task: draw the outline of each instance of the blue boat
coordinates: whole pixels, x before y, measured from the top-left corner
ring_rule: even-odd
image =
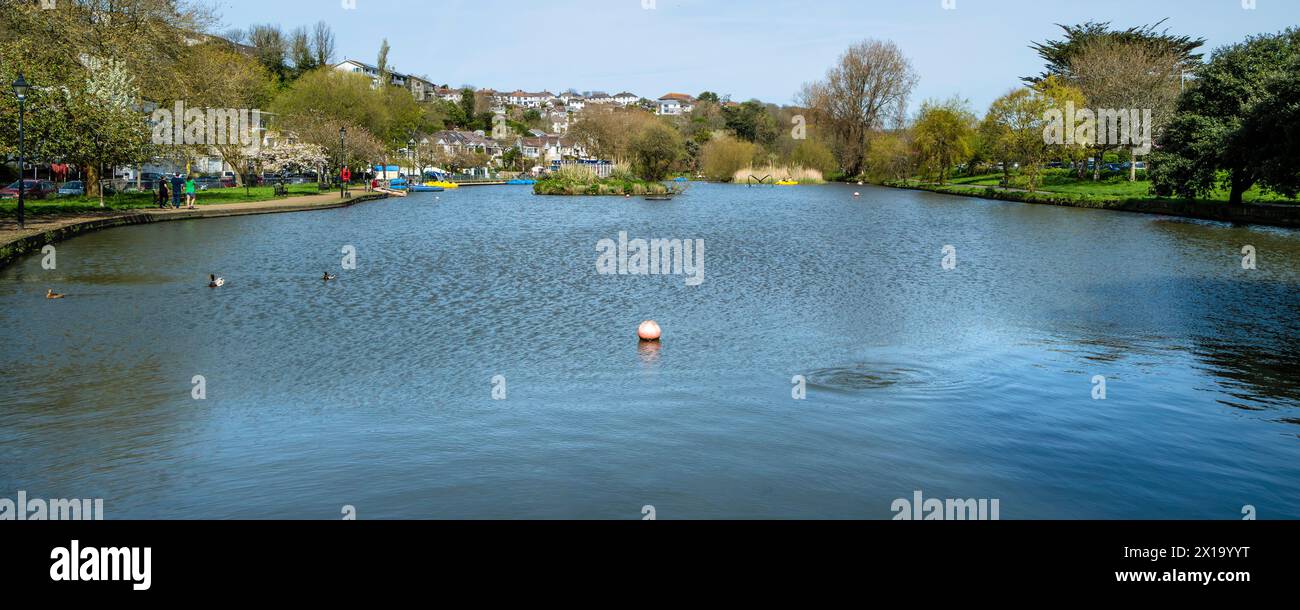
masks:
[[[445,189],[442,187],[436,186],[414,185],[407,189],[411,192],[443,192]]]
[[[506,182],[507,185],[535,185],[537,180],[528,179],[514,179]]]

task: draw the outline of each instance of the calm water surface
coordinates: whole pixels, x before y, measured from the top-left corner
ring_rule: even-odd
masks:
[[[643,505],[655,505],[659,518],[889,518],[895,497],[999,498],[1003,518],[1239,518],[1243,505],[1255,505],[1261,518],[1300,518],[1300,233],[1138,215],[984,201],[915,192],[840,186],[769,189],[697,184],[675,202],[534,197],[526,187],[486,187],[366,204],[341,210],[156,224],[103,231],[58,245],[58,270],[44,271],[37,255],[0,271],[0,497],[102,497],[109,518],[339,518],[342,505],[355,505],[360,518],[640,518]],[[692,288],[680,276],[598,276],[596,243],[622,231],[635,238],[705,239],[705,281]],[[638,346],[634,328],[651,317],[667,331],[660,348]],[[339,269],[344,245],[356,246],[358,269]],[[790,398],[795,374],[808,379],[808,400]],[[1259,251],[1259,269],[1241,269],[1245,244]],[[194,375],[206,378],[207,401],[190,399]],[[505,376],[508,400],[491,400],[495,375]],[[957,248],[957,269],[940,267],[945,244]],[[1093,400],[1093,377],[1106,376],[1107,400]],[[229,280],[220,291],[204,288],[209,271]],[[318,278],[327,268],[342,277],[326,286]],[[70,298],[46,302],[51,286]]]

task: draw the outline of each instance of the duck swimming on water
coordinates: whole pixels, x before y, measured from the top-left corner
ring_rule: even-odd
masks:
[[[46,299],[61,299],[65,298],[65,295],[56,293],[51,289],[47,289]]]
[[[337,276],[329,273],[325,272],[321,279],[326,282],[331,281],[337,279]]]
[[[218,288],[224,286],[225,282],[224,278],[219,278],[214,275],[216,274],[210,274],[210,281],[208,285],[209,288]]]

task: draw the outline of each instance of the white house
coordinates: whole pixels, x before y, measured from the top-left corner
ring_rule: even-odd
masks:
[[[418,101],[429,101],[433,98],[436,85],[424,78],[400,73],[395,71],[390,71],[390,85],[407,88]],[[355,60],[347,59],[333,67],[340,71],[365,75],[371,78],[374,86],[378,87],[378,67]]]
[[[689,95],[677,93],[668,93],[657,100],[657,115],[675,116],[690,112],[694,107],[696,100]]]
[[[624,107],[634,105],[639,102],[640,97],[629,92],[622,92],[613,96],[613,102]]]

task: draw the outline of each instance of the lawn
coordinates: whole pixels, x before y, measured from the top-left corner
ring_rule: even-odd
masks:
[[[1071,172],[1049,171],[1040,176],[1038,191],[1076,195],[1085,197],[1127,199],[1137,200],[1158,199],[1151,192],[1151,182],[1141,179],[1134,182],[1128,181],[1128,174],[1104,173],[1101,181],[1092,181],[1091,177],[1079,180]],[[975,187],[1000,186],[1002,174],[986,174],[975,176],[957,178],[949,181],[950,185]],[[1299,201],[1263,191],[1257,186],[1246,193],[1243,200],[1247,203],[1300,203]],[[1012,188],[1027,189],[1027,178],[1013,173],[1011,183]],[[1226,202],[1229,194],[1227,190],[1218,190],[1208,200]]]
[[[154,194],[150,192],[120,193],[106,198],[102,209],[98,197],[61,197],[25,201],[25,216],[90,214],[110,210],[123,210],[156,207]],[[198,206],[274,200],[274,186],[249,187],[247,194],[244,188],[226,188],[201,191],[197,194],[196,202]],[[287,197],[320,194],[316,183],[286,185]],[[2,199],[0,203],[0,217],[10,218],[16,217],[17,199]]]

